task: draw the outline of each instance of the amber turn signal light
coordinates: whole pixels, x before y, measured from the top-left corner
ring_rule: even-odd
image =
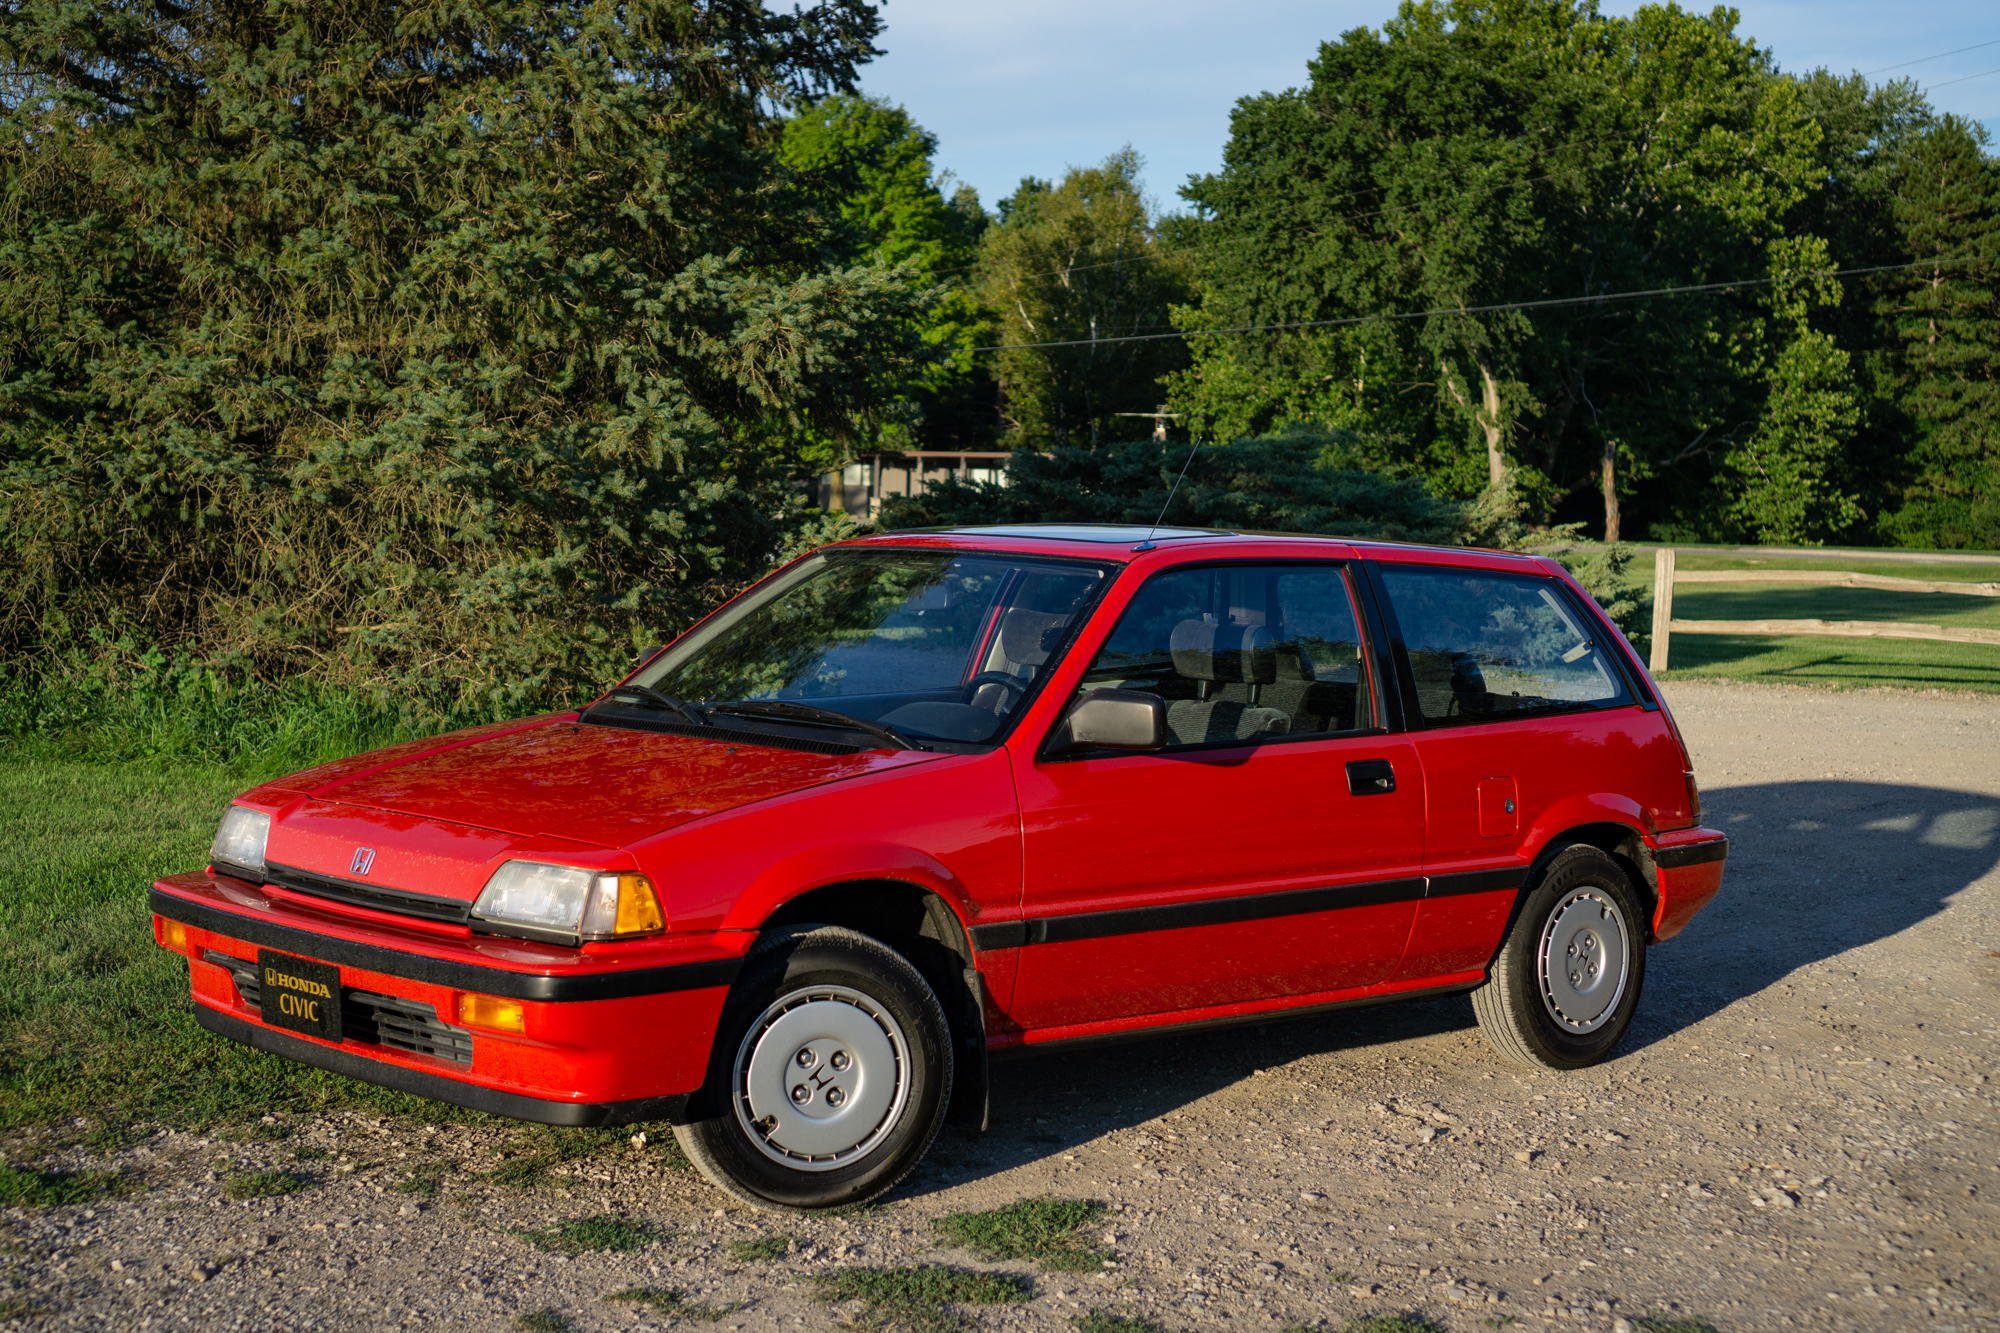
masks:
[[[1684,775],[1689,802],[1690,817],[1697,822],[1701,820],[1703,812],[1701,798],[1695,774],[1691,771],[1686,771]]]
[[[580,936],[586,940],[600,940],[655,933],[665,928],[665,919],[648,876],[634,872],[601,873],[594,878],[581,923]]]
[[[164,947],[184,953],[191,947],[187,925],[178,921],[162,917],[160,921],[161,925],[161,942]]]
[[[485,995],[464,993],[457,998],[457,1016],[461,1025],[520,1034],[525,1034],[525,1011],[521,1002]]]

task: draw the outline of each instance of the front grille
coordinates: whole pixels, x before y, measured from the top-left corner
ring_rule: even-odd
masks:
[[[444,922],[464,923],[471,905],[467,902],[358,882],[268,862],[262,881],[293,891],[352,905]]]
[[[430,1003],[341,987],[343,1039],[384,1046],[468,1065],[473,1061],[472,1033],[442,1021]],[[261,981],[254,963],[209,949],[203,951],[203,960],[228,969],[246,1008],[261,1008]]]

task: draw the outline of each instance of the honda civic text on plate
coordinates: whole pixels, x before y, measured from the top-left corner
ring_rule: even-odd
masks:
[[[158,881],[151,896],[158,942],[188,958],[197,1017],[214,1032],[283,1057],[498,1115],[567,1126],[670,1120],[691,1159],[722,1189],[764,1207],[850,1205],[887,1191],[915,1165],[945,1121],[984,1124],[989,1054],[1010,1048],[1469,991],[1483,1031],[1506,1058],[1562,1070],[1603,1060],[1632,1021],[1650,945],[1674,936],[1719,889],[1728,841],[1704,826],[1688,753],[1657,690],[1628,644],[1558,564],[1538,557],[1233,532],[1019,525],[908,533],[843,542],[802,557],[719,609],[587,708],[453,733],[314,768],[245,792],[224,815],[206,871]]]

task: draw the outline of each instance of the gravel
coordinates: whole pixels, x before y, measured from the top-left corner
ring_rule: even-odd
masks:
[[[1703,1319],[1719,1329],[2000,1329],[1995,1087],[2000,1041],[2000,700],[1975,695],[1685,683],[1668,690],[1708,793],[1709,820],[1735,839],[1724,895],[1653,958],[1638,1022],[1611,1062],[1565,1075],[1506,1066],[1482,1043],[1463,997],[1036,1056],[1000,1066],[990,1134],[945,1133],[920,1173],[881,1207],[838,1218],[765,1215],[725,1201],[652,1141],[561,1164],[542,1188],[511,1188],[479,1178],[533,1131],[495,1123],[426,1125],[353,1114],[274,1115],[271,1123],[200,1135],[162,1130],[120,1149],[89,1150],[69,1125],[8,1146],[15,1161],[122,1172],[135,1189],[91,1205],[0,1211],[0,1319],[39,1329],[502,1329],[549,1310],[580,1331],[662,1327],[714,1315],[716,1329],[827,1328],[855,1311],[814,1304],[812,1278],[834,1266],[933,1262],[1029,1273],[939,1245],[934,1219],[1040,1194],[1108,1201],[1100,1239],[1117,1255],[1100,1273],[1037,1274],[1032,1302],[967,1310],[970,1327],[1061,1329],[1093,1307],[1151,1319],[1170,1329],[1271,1329],[1403,1310],[1451,1329],[1627,1329],[1649,1314]],[[524,1234],[607,1214],[643,1224],[645,1241],[630,1252],[549,1253]],[[308,1183],[300,1192],[232,1200],[230,1179],[283,1170]],[[770,1261],[732,1259],[730,1243],[775,1235],[794,1243]],[[605,1299],[633,1286],[681,1292],[679,1308]]]

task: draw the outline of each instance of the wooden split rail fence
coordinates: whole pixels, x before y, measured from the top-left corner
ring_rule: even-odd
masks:
[[[2000,584],[1923,580],[1841,571],[1795,570],[1677,571],[1674,549],[1657,550],[1650,666],[1654,674],[1667,670],[1672,634],[1733,634],[1916,639],[2000,646],[2000,630],[1907,622],[1800,620],[1759,620],[1743,621],[1681,620],[1673,618],[1673,590],[1676,584],[1719,583],[1756,584],[1792,584],[1869,588],[1911,592],[1939,592],[2000,598]]]

